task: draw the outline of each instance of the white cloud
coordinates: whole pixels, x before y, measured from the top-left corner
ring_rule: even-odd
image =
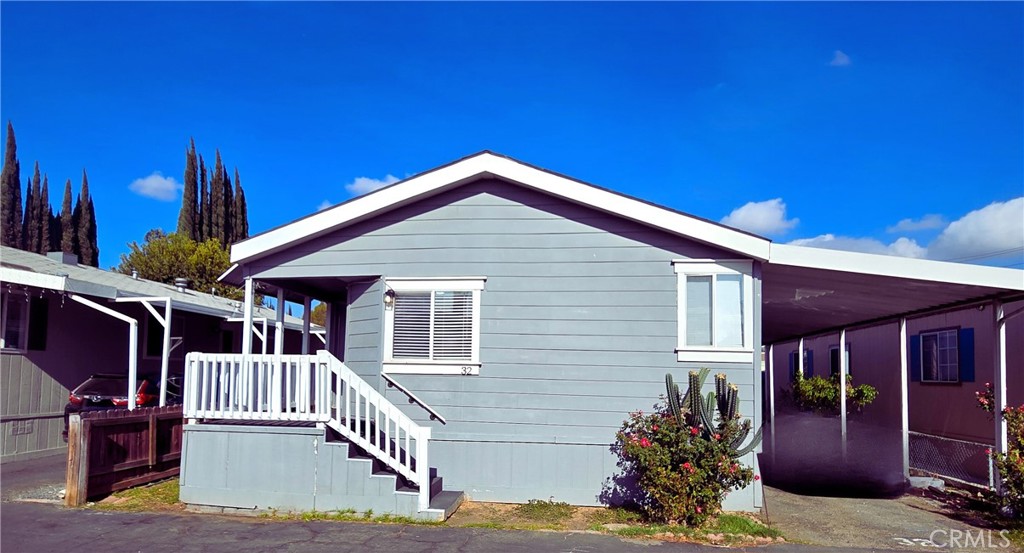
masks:
[[[758,202],[749,202],[733,211],[721,220],[723,224],[758,234],[767,235],[782,234],[796,226],[800,220],[795,218],[791,219],[786,219],[786,205],[780,197],[769,200]]]
[[[887,227],[886,232],[888,233],[911,232],[941,228],[946,225],[946,221],[943,216],[936,214],[928,214],[916,220],[910,218],[902,219],[895,225]]]
[[[350,193],[354,195],[361,195],[384,187],[399,181],[400,179],[390,174],[381,179],[375,179],[367,177],[358,177],[351,183],[345,185],[345,189]]]
[[[949,224],[929,246],[929,257],[941,260],[961,260],[966,261],[997,257],[1011,257],[1020,258],[1024,247],[1024,196],[1003,202],[994,202],[980,209],[969,212],[961,218]]]
[[[840,67],[849,66],[851,63],[851,58],[846,54],[840,50],[835,50],[832,60],[829,63],[830,66],[835,67]]]
[[[830,233],[811,238],[793,240],[790,244],[802,246],[878,254],[920,258],[925,257],[927,250],[918,244],[914,240],[902,237],[889,244],[870,238],[862,238],[839,236]]]
[[[137,179],[129,185],[129,189],[133,192],[140,195],[161,201],[174,201],[177,197],[178,191],[184,187],[172,177],[164,177],[160,172],[156,171],[146,177]]]
[[[325,198],[318,206],[316,210],[321,211],[330,207],[334,204]]]

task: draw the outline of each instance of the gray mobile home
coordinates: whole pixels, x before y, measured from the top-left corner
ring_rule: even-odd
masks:
[[[309,306],[311,297],[329,304],[326,350],[310,356],[246,355],[231,358],[191,352],[186,363],[186,418],[181,498],[188,503],[245,509],[353,509],[436,517],[449,513],[462,492],[479,501],[524,502],[535,497],[591,506],[612,501],[606,490],[619,471],[611,448],[615,433],[630,411],[649,409],[662,392],[666,372],[681,380],[688,371],[707,366],[739,386],[742,415],[762,424],[762,337],[781,337],[805,325],[852,323],[876,314],[849,309],[830,319],[786,320],[811,304],[793,290],[840,271],[871,271],[873,259],[843,257],[830,268],[816,264],[807,248],[783,247],[779,288],[767,291],[765,275],[774,246],[768,240],[555,174],[485,151],[234,244],[228,281]],[[970,287],[954,283],[946,295],[960,300],[1000,291],[1016,274],[983,271]],[[761,507],[760,483],[729,494],[727,509],[752,510]],[[930,261],[900,274],[875,277],[874,287],[906,278],[929,280]],[[781,324],[775,333],[761,327],[770,304]],[[926,296],[935,281],[921,286],[919,304],[932,305]],[[753,453],[742,462],[758,467]],[[860,283],[850,294],[868,293]],[[873,304],[884,315],[899,313]]]

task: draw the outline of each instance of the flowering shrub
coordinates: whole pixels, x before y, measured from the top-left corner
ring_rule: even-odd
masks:
[[[1017,518],[1024,518],[1024,405],[1017,407],[1008,406],[1003,409],[1001,415],[1007,424],[1008,436],[1007,450],[1005,454],[994,452],[990,449],[986,451],[992,458],[1002,480],[1004,494],[1000,497],[1000,503],[1009,509]],[[979,408],[989,413],[993,413],[995,407],[994,392],[991,383],[985,383],[985,390],[975,393]]]
[[[841,397],[839,393],[840,383],[838,374],[834,375],[827,379],[819,376],[804,378],[798,373],[792,389],[794,401],[799,408],[826,414],[839,414]],[[874,387],[864,384],[854,387],[852,381],[852,376],[847,375],[846,390],[848,409],[854,408],[858,411],[875,400],[879,392]]]
[[[650,520],[699,527],[720,511],[722,502],[729,491],[746,486],[758,479],[751,468],[742,465],[735,460],[745,452],[737,448],[750,431],[749,421],[741,422],[738,414],[733,417],[716,416],[710,425],[695,423],[685,407],[681,416],[675,414],[667,400],[656,405],[654,412],[646,414],[641,411],[631,413],[617,434],[616,451],[620,457],[620,466],[635,477],[642,492],[639,506]],[[707,405],[714,405],[714,393]],[[730,396],[735,397],[734,385]],[[669,379],[669,391],[673,388]]]

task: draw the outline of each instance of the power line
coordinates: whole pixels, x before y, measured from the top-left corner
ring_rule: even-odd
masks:
[[[981,259],[1011,254],[1017,252],[1024,252],[1024,246],[1010,248],[1001,250],[997,250],[975,254],[954,258],[942,259],[942,261],[949,261],[954,262]]]

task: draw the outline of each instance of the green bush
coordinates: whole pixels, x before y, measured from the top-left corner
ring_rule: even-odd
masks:
[[[804,378],[798,373],[792,391],[794,401],[799,408],[825,414],[840,414],[840,379],[838,374],[834,375],[827,379],[819,376]],[[855,409],[859,411],[874,401],[878,394],[877,390],[869,385],[854,386],[852,375],[847,375],[846,389],[847,405],[848,410]]]
[[[1007,507],[1014,517],[1024,519],[1024,405],[1017,407],[1008,406],[1003,409],[1001,415],[1007,424],[1008,436],[1007,450],[1005,454],[993,452],[990,448],[987,452],[992,458],[1001,478],[1003,487],[1003,494],[996,499],[1003,507]],[[994,393],[991,383],[986,383],[984,391],[976,392],[978,407],[989,413],[993,413],[995,404]]]
[[[742,421],[736,410],[738,403],[737,387],[726,384],[724,375],[716,375],[716,393],[709,393],[706,402],[699,395],[702,384],[707,375],[707,368],[700,373],[690,372],[690,391],[680,399],[678,389],[667,375],[667,400],[655,406],[654,413],[632,412],[617,434],[616,449],[625,472],[634,477],[642,492],[638,505],[651,521],[700,527],[721,511],[721,502],[730,490],[745,487],[758,478],[751,468],[742,465],[736,460],[751,450],[760,439],[760,430],[746,447],[739,448],[752,429],[749,420]]]

